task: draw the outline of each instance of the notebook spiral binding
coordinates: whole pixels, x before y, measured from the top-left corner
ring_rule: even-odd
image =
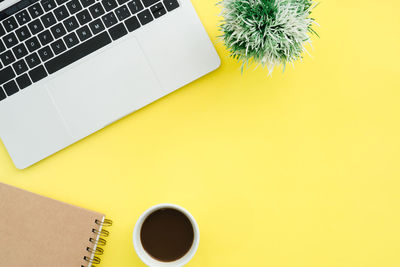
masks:
[[[94,248],[87,247],[86,250],[93,255],[90,257],[84,256],[84,260],[88,262],[89,266],[95,267],[92,265],[94,264],[100,264],[101,260],[99,256],[100,256],[104,253],[104,249],[98,246],[105,246],[106,244],[106,240],[102,237],[108,237],[109,235],[109,231],[104,229],[103,227],[109,227],[113,224],[112,220],[108,219],[104,219],[104,221],[101,221],[96,219],[95,222],[98,226],[99,225],[101,230],[93,229],[92,228],[92,233],[94,233],[98,235],[98,239],[93,238],[89,238],[89,241],[94,244]],[[83,265],[80,267],[88,267]]]

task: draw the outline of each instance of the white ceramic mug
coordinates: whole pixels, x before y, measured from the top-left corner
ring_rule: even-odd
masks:
[[[200,239],[200,235],[198,226],[193,216],[185,209],[177,205],[171,204],[160,204],[152,207],[147,210],[141,215],[136,224],[133,233],[133,242],[135,250],[141,260],[147,265],[151,267],[180,267],[185,265],[192,259],[196,252],[199,245]],[[192,246],[186,254],[177,260],[170,262],[166,262],[160,261],[151,256],[143,247],[140,236],[142,226],[147,217],[154,212],[160,209],[164,209],[168,208],[177,210],[184,214],[190,221],[193,227],[194,237]]]

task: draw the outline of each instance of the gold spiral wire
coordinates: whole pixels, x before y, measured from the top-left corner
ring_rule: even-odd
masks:
[[[112,226],[113,222],[112,220],[108,219],[104,219],[103,221],[95,219],[95,224],[99,225],[101,230],[93,229],[92,228],[92,233],[96,234],[98,238],[89,238],[89,242],[91,242],[94,246],[93,245],[94,248],[87,247],[86,250],[93,256],[91,257],[85,256],[84,255],[83,260],[89,263],[89,265],[94,264],[100,264],[101,260],[98,256],[103,255],[104,251],[104,249],[98,246],[105,246],[107,242],[103,237],[108,237],[110,233],[109,232],[108,230],[102,229],[102,227],[108,227]],[[81,265],[81,267],[86,267],[88,266]]]
[[[105,227],[108,227],[112,226],[113,222],[112,220],[108,219],[104,219],[104,221],[101,221],[96,219],[95,222],[97,225]]]
[[[109,231],[105,230],[106,229],[101,229],[100,231],[96,229],[92,229],[92,232],[100,236],[104,237],[108,237],[109,235]]]
[[[85,256],[84,255],[84,260],[90,263],[95,264],[100,264],[101,260],[99,257],[95,256],[93,258]]]

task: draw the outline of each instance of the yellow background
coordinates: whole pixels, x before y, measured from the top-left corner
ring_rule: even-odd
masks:
[[[400,5],[398,1],[323,1],[313,14],[321,26],[317,28],[321,38],[313,38],[312,57],[306,55],[303,63],[298,62],[283,73],[279,68],[269,78],[265,69],[251,69],[240,75],[240,65],[231,59],[221,43],[216,40],[219,9],[212,0],[193,0],[194,5],[222,59],[222,67],[216,71],[26,170],[20,171],[14,167],[4,147],[0,147],[0,181],[67,202],[105,213],[115,221],[101,267],[130,266],[144,266],[134,252],[131,240],[133,227],[139,215],[152,205],[168,201],[184,206],[196,217],[201,231],[201,243],[197,254],[188,266],[261,266],[284,267],[400,267],[400,76],[399,63],[400,33]]]

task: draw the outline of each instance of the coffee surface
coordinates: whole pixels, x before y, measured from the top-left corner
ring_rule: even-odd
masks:
[[[184,214],[177,210],[169,208],[157,210],[148,216],[145,220],[142,226],[140,235],[142,244],[145,250],[153,257],[158,260],[166,262],[174,261],[184,256],[190,249],[193,243],[194,237],[194,233],[192,225],[189,219]]]

